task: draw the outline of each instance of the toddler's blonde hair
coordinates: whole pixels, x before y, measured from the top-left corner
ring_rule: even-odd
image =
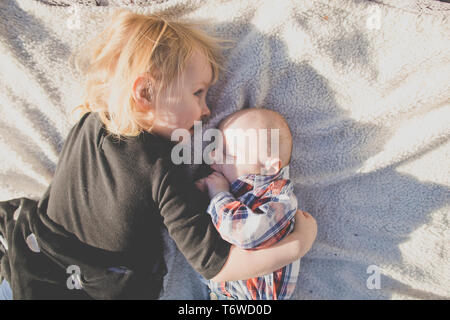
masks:
[[[179,82],[180,76],[188,60],[196,49],[207,58],[212,68],[213,76],[213,84],[217,82],[219,75],[219,70],[223,70],[223,58],[222,51],[231,40],[220,39],[208,34],[202,27],[206,26],[205,22],[189,20],[172,19],[162,14],[154,14],[146,15],[134,13],[123,8],[114,12],[111,17],[111,21],[102,33],[90,41],[71,57],[71,61],[76,69],[85,77],[84,102],[75,108],[74,112],[80,117],[87,112],[97,112],[109,132],[119,137],[124,136],[137,136],[144,130],[151,131],[145,124],[151,123],[148,113],[138,112],[132,94],[133,81],[141,74],[148,73],[156,80],[157,85],[151,94],[155,100],[166,90],[172,90],[175,81]]]

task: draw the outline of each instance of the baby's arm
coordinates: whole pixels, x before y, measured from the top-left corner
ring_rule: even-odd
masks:
[[[223,239],[244,249],[248,249],[260,247],[266,247],[278,241],[285,234],[290,230],[290,224],[294,222],[294,218],[297,208],[297,203],[295,195],[287,193],[281,194],[275,197],[269,196],[259,198],[251,208],[238,200],[229,192],[221,192],[212,199],[207,211],[211,216],[214,224],[221,235]]]
[[[262,194],[258,191],[258,198],[254,200],[250,207],[244,203],[234,198],[234,196],[224,188],[220,188],[219,184],[223,184],[227,181],[217,173],[215,173],[206,179],[204,184],[212,198],[207,212],[211,215],[214,225],[221,235],[223,239],[244,249],[267,247],[281,239],[284,235],[290,231],[291,222],[294,222],[294,218],[297,208],[297,201],[293,189],[292,183],[288,180],[277,180]]]

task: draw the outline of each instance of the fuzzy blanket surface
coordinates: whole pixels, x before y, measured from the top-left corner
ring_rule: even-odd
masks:
[[[273,108],[286,117],[293,131],[294,149],[291,171],[300,208],[311,213],[318,222],[318,237],[312,249],[303,259],[294,299],[450,299],[450,55],[450,38],[449,11],[433,14],[405,10],[386,1],[328,0],[302,1],[194,1],[168,0],[128,6],[139,13],[162,11],[181,17],[205,19],[211,22],[210,31],[237,42],[226,53],[226,71],[208,94],[208,103],[212,110],[210,128],[226,115],[246,107]],[[0,201],[22,196],[38,198],[50,183],[64,139],[72,124],[68,111],[80,102],[81,91],[80,77],[72,72],[67,60],[71,52],[102,29],[113,6],[57,6],[34,0],[1,0],[0,9]],[[206,291],[170,238],[164,233],[166,241],[166,259],[169,269],[161,299],[207,299]]]

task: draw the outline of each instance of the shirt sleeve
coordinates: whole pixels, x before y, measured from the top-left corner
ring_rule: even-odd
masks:
[[[229,192],[222,192],[213,197],[209,206],[208,211],[216,228],[224,239],[229,242],[244,249],[256,248],[262,244],[266,244],[268,240],[276,237],[293,222],[297,208],[297,200],[293,190],[292,182],[288,181],[279,191],[275,192],[271,190],[254,201],[251,207],[238,200]]]
[[[190,179],[182,172],[181,168],[173,165],[166,169],[164,174],[161,177],[159,185],[155,192],[154,197],[157,201],[160,213],[171,237],[172,237],[179,249],[194,269],[207,279],[213,278],[222,268],[228,257],[230,248],[230,244],[222,239],[212,223],[210,217],[205,213],[208,205],[208,199],[198,190]]]

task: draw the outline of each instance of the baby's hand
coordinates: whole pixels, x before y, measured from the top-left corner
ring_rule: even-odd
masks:
[[[204,180],[204,182],[208,190],[209,195],[211,199],[216,195],[221,192],[225,191],[229,191],[229,184],[225,177],[220,173],[216,171],[214,171],[214,172],[205,178],[200,180]]]
[[[206,184],[205,179],[207,178],[204,178],[200,179],[194,182],[196,186],[201,192],[205,192],[206,190]]]

